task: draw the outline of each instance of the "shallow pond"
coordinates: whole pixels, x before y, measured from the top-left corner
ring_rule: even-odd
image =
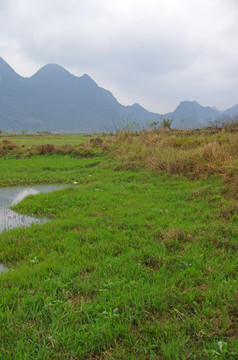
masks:
[[[34,217],[20,214],[8,208],[19,202],[29,195],[34,195],[40,193],[45,193],[54,191],[65,187],[65,185],[37,185],[35,186],[21,186],[5,188],[0,188],[0,232],[11,229],[17,227],[28,226],[34,223],[44,223],[48,219],[44,218],[39,219]],[[6,271],[6,268],[0,263],[0,272]]]
[[[16,227],[27,226],[33,223],[42,223],[47,221],[47,219],[40,219],[33,217],[25,215],[19,214],[8,208],[11,206],[16,204],[22,200],[29,195],[34,195],[40,193],[45,193],[54,191],[62,188],[66,186],[62,185],[38,185],[36,186],[18,187],[0,188],[0,232],[11,229]]]

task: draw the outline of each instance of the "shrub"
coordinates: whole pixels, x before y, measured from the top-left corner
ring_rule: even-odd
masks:
[[[164,117],[161,121],[160,126],[162,128],[171,129],[171,124],[172,126],[173,119],[165,118]]]
[[[158,121],[154,121],[150,124],[150,128],[155,130],[162,129],[169,129],[170,131],[171,127],[172,124],[173,120],[173,119],[166,118],[162,118],[164,119]]]
[[[18,148],[19,147],[15,144],[6,139],[5,140],[4,138],[0,144],[0,156],[8,155],[8,154],[17,150]]]
[[[56,148],[55,145],[51,144],[41,144],[43,145],[38,145],[36,148],[38,156],[39,155],[51,154],[56,152]]]

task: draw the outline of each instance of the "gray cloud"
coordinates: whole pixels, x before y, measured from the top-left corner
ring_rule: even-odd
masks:
[[[237,44],[238,27],[237,22],[238,6],[237,1],[229,0],[159,0],[67,0],[40,0],[20,0],[0,1],[0,54],[20,74],[29,76],[41,66],[51,62],[60,64],[78,75],[88,73],[102,86],[111,90],[118,99],[125,104],[139,102],[150,110],[164,112],[172,110],[183,99],[196,100],[205,105],[212,105],[222,108],[228,107],[238,102],[237,90],[238,86],[238,53]]]

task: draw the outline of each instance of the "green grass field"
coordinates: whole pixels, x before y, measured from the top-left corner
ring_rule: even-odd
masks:
[[[46,134],[42,133],[36,134],[6,134],[2,133],[0,136],[0,141],[8,140],[14,143],[18,146],[23,146],[27,148],[28,147],[44,144],[50,143],[56,145],[63,145],[69,143],[74,146],[74,145],[78,145],[83,143],[89,138],[95,137],[90,134],[70,134],[52,133]]]
[[[237,202],[229,193],[222,177],[215,174],[196,179],[164,171],[152,171],[143,164],[135,166],[134,157],[126,162],[124,152],[115,157],[115,143],[111,151],[106,145],[105,156],[99,152],[96,157],[80,158],[72,154],[64,155],[52,154],[28,156],[17,159],[12,155],[0,158],[0,186],[23,184],[52,183],[78,184],[56,192],[27,197],[13,209],[19,212],[47,217],[51,220],[45,224],[16,229],[0,234],[0,261],[10,268],[8,272],[0,274],[1,308],[0,359],[46,359],[99,359],[103,360],[116,359],[238,359],[238,282],[237,269],[238,209]],[[45,144],[52,143],[49,139],[40,142]],[[71,139],[66,139],[59,144],[69,143]],[[19,138],[14,143],[24,145]]]

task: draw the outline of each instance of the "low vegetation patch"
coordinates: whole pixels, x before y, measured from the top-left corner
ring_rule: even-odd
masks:
[[[111,157],[117,160],[119,166],[124,169],[133,168],[147,168],[158,173],[165,172],[182,175],[192,179],[204,178],[213,175],[220,175],[229,182],[229,186],[232,187],[233,194],[237,196],[238,190],[238,133],[217,131],[211,134],[207,131],[165,131],[152,130],[150,131],[145,131],[136,136],[132,133],[122,132],[110,137],[106,138],[103,144],[104,151]]]
[[[5,156],[9,154],[14,153],[17,151],[18,147],[17,145],[6,139],[5,139],[0,142],[0,156]]]

